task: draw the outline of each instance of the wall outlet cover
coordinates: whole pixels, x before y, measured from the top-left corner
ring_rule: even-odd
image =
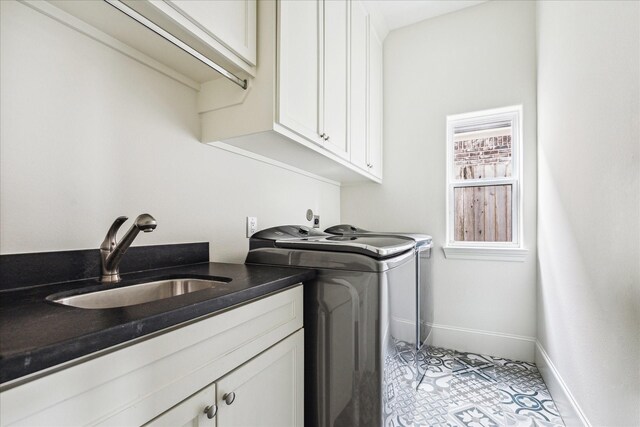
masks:
[[[258,226],[257,217],[247,217],[246,220],[246,237],[248,238],[250,237],[258,231]]]

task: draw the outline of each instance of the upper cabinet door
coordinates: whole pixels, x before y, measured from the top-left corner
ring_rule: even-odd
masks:
[[[321,3],[314,1],[284,0],[278,2],[278,109],[277,121],[282,125],[317,144],[323,144],[319,127],[319,96],[320,86],[319,71],[321,64],[320,60],[321,14]]]
[[[383,170],[382,164],[383,152],[383,45],[373,25],[370,25],[369,50],[369,77],[370,85],[369,94],[370,98],[369,105],[369,170],[375,176],[381,179]]]
[[[257,21],[256,6],[256,0],[222,0],[210,1],[188,0],[170,0],[169,4],[224,45],[235,53],[250,65],[256,66],[256,25]]]
[[[350,48],[351,52],[350,73],[350,111],[349,134],[350,157],[351,163],[363,169],[368,171],[368,110],[369,98],[368,89],[369,71],[368,63],[369,15],[362,2],[353,0],[351,12],[351,33]]]
[[[323,122],[321,127],[325,136],[325,147],[341,157],[348,158],[349,150],[347,132],[348,92],[348,81],[349,59],[348,55],[350,2],[346,1],[323,0],[324,28],[323,34],[324,46],[323,101],[322,116]]]

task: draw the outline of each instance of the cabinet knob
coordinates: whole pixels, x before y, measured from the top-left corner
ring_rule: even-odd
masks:
[[[207,406],[204,410],[205,415],[206,414],[208,419],[212,419],[216,416],[217,412],[218,409],[216,404],[212,404],[214,405]]]
[[[327,141],[331,138],[327,135],[324,139],[326,140],[324,141]]]
[[[223,395],[223,399],[227,405],[231,405],[235,400],[235,399],[236,396],[234,392],[229,392],[231,393],[226,393]]]
[[[327,134],[323,133],[319,136],[323,139],[326,140],[326,135]]]

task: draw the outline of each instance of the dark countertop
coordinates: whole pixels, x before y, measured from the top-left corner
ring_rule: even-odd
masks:
[[[229,283],[221,284],[213,288],[151,302],[121,308],[103,309],[84,309],[61,305],[46,301],[47,296],[58,293],[82,293],[92,290],[103,290],[106,285],[99,283],[96,278],[0,292],[0,384],[152,333],[286,288],[294,284],[315,278],[315,270],[237,264],[207,263],[189,265],[151,270],[123,275],[123,281],[115,286],[125,286],[146,281],[184,277],[209,279],[219,277],[232,279]]]

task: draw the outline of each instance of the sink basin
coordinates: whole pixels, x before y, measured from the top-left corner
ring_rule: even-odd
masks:
[[[123,307],[144,303],[213,288],[229,282],[231,280],[210,280],[185,278],[183,279],[175,279],[150,282],[116,288],[101,290],[72,296],[52,298],[51,301],[56,303],[80,308],[91,309],[101,309]]]

